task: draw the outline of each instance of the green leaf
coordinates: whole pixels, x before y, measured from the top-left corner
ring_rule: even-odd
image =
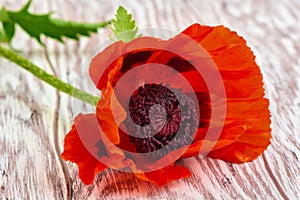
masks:
[[[107,26],[110,22],[96,23],[84,23],[68,21],[57,19],[51,18],[51,12],[44,14],[34,14],[29,12],[29,8],[32,0],[29,0],[26,4],[21,10],[17,11],[8,11],[4,9],[0,9],[0,21],[2,21],[5,32],[10,42],[14,34],[14,25],[17,24],[25,31],[31,36],[35,38],[42,45],[41,38],[41,34],[58,40],[62,42],[62,38],[65,37],[72,39],[78,40],[79,36],[88,36],[92,33],[96,33],[99,28],[103,28]]]
[[[8,43],[10,43],[12,38],[13,38],[15,32],[15,28],[14,24],[7,22],[3,22],[3,24],[2,22],[3,28],[5,32],[5,33]]]
[[[134,39],[135,38],[139,37],[142,35],[137,35],[138,29],[139,28],[135,25],[135,21],[136,20],[132,19],[132,14],[129,14],[125,8],[121,6],[120,5],[115,16],[117,18],[113,20],[112,21],[113,26],[112,31],[113,31],[116,38],[125,42],[128,42]]]
[[[4,30],[0,30],[0,43],[7,43],[8,42],[6,34]]]
[[[1,8],[0,13],[0,21],[4,22],[8,22],[9,21],[9,17],[5,8]]]

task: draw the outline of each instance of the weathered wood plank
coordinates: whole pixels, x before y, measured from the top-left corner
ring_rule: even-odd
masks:
[[[272,144],[262,156],[253,162],[240,165],[232,164],[207,158],[191,158],[179,161],[193,172],[193,176],[189,179],[176,181],[160,188],[154,185],[140,181],[130,174],[109,170],[99,174],[96,183],[91,186],[84,186],[77,177],[77,168],[74,164],[61,162],[58,157],[62,149],[64,135],[70,128],[74,116],[81,108],[75,109],[73,100],[65,94],[56,94],[55,90],[0,57],[0,199],[66,199],[71,193],[73,199],[239,199],[300,199],[300,134],[299,115],[300,99],[300,62],[299,58],[300,52],[300,3],[296,0],[288,0],[275,2],[271,0],[261,1],[255,0],[242,2],[235,0],[225,1],[169,0],[161,1],[157,0],[141,2],[135,1],[99,1],[93,0],[87,1],[55,0],[53,1],[33,1],[33,11],[45,12],[54,9],[58,17],[82,21],[100,21],[111,18],[120,3],[132,12],[141,28],[154,27],[180,31],[189,25],[196,22],[211,25],[224,24],[245,37],[257,56],[257,62],[262,67],[267,95],[271,103],[273,137]],[[81,81],[78,74],[82,62],[96,45],[106,40],[108,32],[103,30],[89,39],[85,38],[78,42],[68,41],[63,45],[47,39],[47,53],[53,67],[47,62],[45,53],[39,45],[20,32],[14,42],[16,47],[24,49],[23,54],[48,71],[57,74],[60,78],[88,90],[89,84]],[[0,0],[0,5],[18,9],[25,1]],[[86,113],[90,108],[81,107]]]

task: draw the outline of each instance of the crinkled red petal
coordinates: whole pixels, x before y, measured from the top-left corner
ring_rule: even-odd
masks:
[[[73,162],[77,164],[79,172],[79,176],[83,183],[88,184],[92,184],[96,175],[107,168],[107,166],[100,162],[94,157],[91,155],[82,142],[78,134],[76,127],[84,126],[87,132],[92,132],[97,131],[94,122],[94,114],[88,114],[84,115],[80,113],[75,119],[75,123],[72,127],[71,131],[67,134],[64,140],[64,150],[61,156],[64,160]]]
[[[141,174],[135,174],[137,177],[143,180],[152,182],[159,186],[162,186],[172,181],[181,179],[182,178],[187,178],[191,176],[191,172],[186,168],[182,166],[181,166],[171,165],[173,166],[169,166],[160,170],[158,170]]]
[[[255,57],[243,38],[223,26],[211,27],[194,24],[182,32],[192,38],[204,47],[211,56],[219,70],[223,80],[226,92],[226,110],[225,123],[221,134],[213,149],[208,155],[209,156],[227,161],[236,162],[245,162],[253,160],[263,152],[270,143],[271,136],[270,121],[269,101],[264,98],[264,92],[261,73],[259,68],[255,62]],[[195,151],[195,145],[191,145],[191,150]],[[189,151],[185,154],[188,155]]]

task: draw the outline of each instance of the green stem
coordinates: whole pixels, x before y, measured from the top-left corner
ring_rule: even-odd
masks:
[[[72,96],[92,105],[96,105],[99,100],[99,98],[83,91],[70,85],[69,84],[64,82],[56,77],[48,73],[39,67],[20,55],[9,49],[0,45],[0,55],[9,60],[33,74],[35,76],[52,86],[60,91]]]

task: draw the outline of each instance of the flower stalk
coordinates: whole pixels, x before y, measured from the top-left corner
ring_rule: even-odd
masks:
[[[16,64],[24,69],[28,71],[35,76],[40,79],[52,86],[58,90],[76,98],[92,105],[96,105],[99,100],[99,98],[83,91],[67,83],[48,73],[22,56],[11,50],[1,45],[0,46],[0,55],[10,61]]]

